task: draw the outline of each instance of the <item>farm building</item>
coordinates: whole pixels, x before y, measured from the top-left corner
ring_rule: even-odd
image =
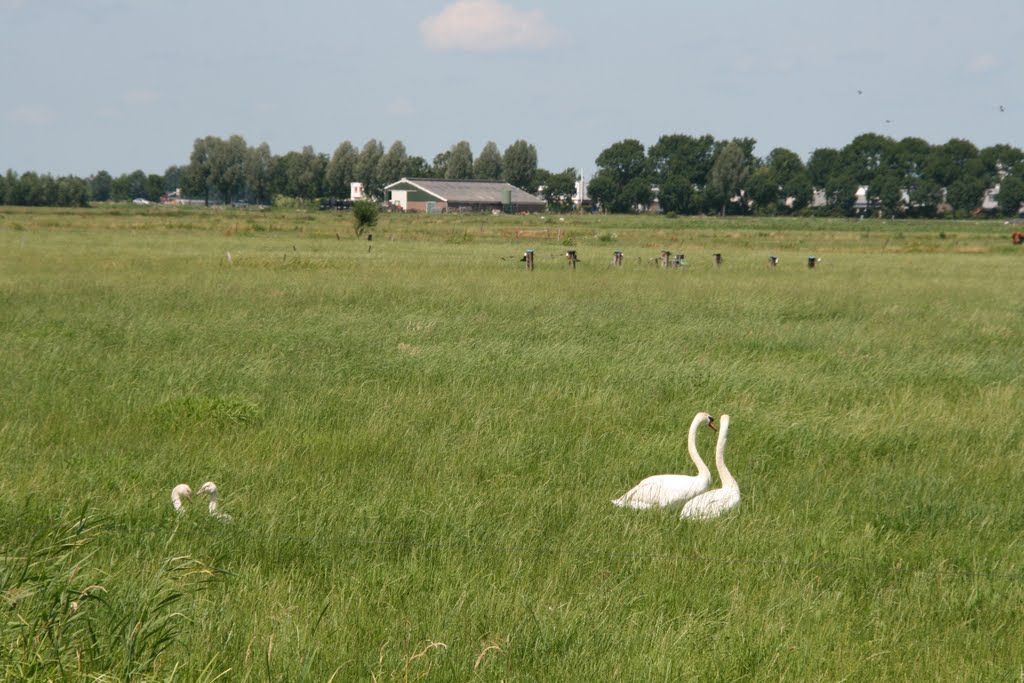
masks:
[[[505,182],[477,180],[456,180],[413,178],[403,178],[384,188],[388,201],[404,210],[420,212],[479,211],[501,210],[515,212],[540,212],[546,209],[546,201]]]

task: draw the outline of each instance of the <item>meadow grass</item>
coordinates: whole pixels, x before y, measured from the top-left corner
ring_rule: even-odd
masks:
[[[1021,258],[1001,223],[564,217],[384,216],[372,243],[356,240],[344,215],[153,209],[11,210],[0,213],[0,530],[6,635],[0,635],[0,673],[29,679],[236,680],[1019,680],[1024,662],[1023,472]],[[618,510],[609,501],[649,474],[692,471],[685,453],[686,428],[699,410],[732,415],[728,460],[744,494],[738,513],[713,522],[681,522],[676,512]],[[168,496],[173,485],[216,480],[230,525],[209,517],[198,500],[183,517],[173,516]],[[665,270],[651,264],[662,248],[686,253],[687,268]],[[555,226],[550,238],[514,239],[517,229]],[[704,429],[698,444],[710,463],[715,435]],[[525,247],[538,250],[532,274],[518,260]],[[583,261],[573,272],[561,254],[575,247]],[[623,268],[608,267],[612,248],[627,252]],[[85,518],[90,532],[62,541]],[[813,271],[805,266],[810,253],[824,259]]]

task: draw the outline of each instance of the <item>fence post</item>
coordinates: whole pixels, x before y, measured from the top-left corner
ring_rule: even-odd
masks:
[[[722,257],[721,253],[713,253],[714,261],[716,267],[721,266],[722,262]]]
[[[534,271],[534,250],[530,249],[525,251],[521,261],[525,262],[528,271]]]

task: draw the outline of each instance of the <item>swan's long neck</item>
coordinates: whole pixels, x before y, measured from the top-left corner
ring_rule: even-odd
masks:
[[[733,488],[738,489],[738,484],[729,471],[725,463],[724,458],[725,451],[730,419],[728,415],[721,415],[719,423],[719,431],[716,449],[716,465],[723,488]]]
[[[699,415],[694,418],[691,424],[688,435],[688,453],[698,470],[700,476],[710,479],[711,474],[709,469],[698,453],[696,441],[697,437],[697,432],[703,421],[703,416]]]

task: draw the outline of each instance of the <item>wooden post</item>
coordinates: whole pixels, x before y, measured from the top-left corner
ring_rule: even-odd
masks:
[[[777,257],[773,255],[768,257],[768,265],[773,268],[777,266],[778,261],[778,257]]]
[[[573,270],[575,270],[576,264],[578,261],[577,254],[575,250],[568,250],[566,253],[567,260],[568,260]]]
[[[664,250],[661,253],[661,264],[663,268],[668,268],[670,263],[671,257],[671,252]]]
[[[721,253],[714,253],[713,256],[716,267],[721,266],[722,262],[722,257]]]
[[[613,253],[612,265],[617,267],[622,266],[624,256],[622,250],[615,250]]]
[[[816,263],[817,260],[815,256],[809,256],[808,259],[808,264],[807,264],[809,269],[813,269],[815,267]]]
[[[525,262],[528,271],[534,271],[534,250],[530,249],[525,251],[521,261]]]

